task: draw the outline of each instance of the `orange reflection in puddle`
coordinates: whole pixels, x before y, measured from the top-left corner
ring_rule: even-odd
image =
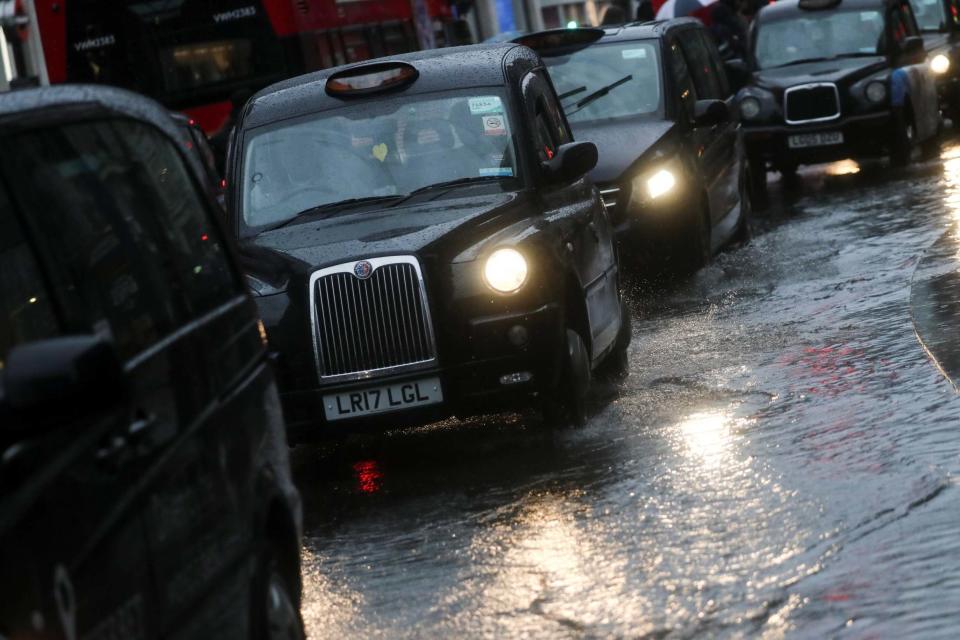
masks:
[[[358,484],[358,488],[361,492],[370,494],[378,492],[382,487],[382,482],[383,474],[376,461],[370,460],[357,462],[353,465],[353,469],[356,475]]]

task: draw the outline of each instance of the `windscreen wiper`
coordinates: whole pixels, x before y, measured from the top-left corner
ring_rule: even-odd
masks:
[[[396,194],[394,195],[386,195],[358,197],[320,205],[306,209],[296,214],[290,218],[273,226],[265,228],[260,232],[271,231],[282,228],[301,218],[308,216],[315,216],[318,214],[329,214],[343,208],[361,204],[384,201],[390,201],[405,198],[405,194]]]
[[[776,65],[773,67],[766,67],[769,68],[777,68],[809,63],[817,62],[821,62],[830,60],[832,58],[826,57],[814,57],[808,58],[800,59],[788,62],[780,65]]]
[[[581,86],[563,93],[557,96],[559,100],[563,100],[583,92],[587,90],[587,86]]]
[[[492,176],[473,176],[460,178],[427,185],[413,190],[407,194],[403,196],[391,206],[399,206],[413,197],[419,194],[439,189],[445,189],[467,184],[496,181],[505,178],[514,177],[512,176]]]
[[[632,74],[626,76],[599,89],[589,94],[574,104],[575,110],[567,113],[568,116],[573,114],[582,109],[596,100],[608,94],[614,89],[633,79]],[[569,107],[564,107],[565,110]]]

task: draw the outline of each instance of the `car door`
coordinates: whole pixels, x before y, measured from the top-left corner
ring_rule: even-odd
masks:
[[[144,511],[149,503],[149,469],[162,449],[163,440],[175,431],[178,404],[170,384],[174,372],[185,364],[156,349],[173,330],[173,314],[167,301],[173,298],[162,250],[148,230],[131,219],[112,195],[123,182],[123,163],[105,149],[96,123],[53,124],[3,139],[4,147],[18,150],[0,159],[0,173],[16,210],[22,212],[22,234],[30,237],[44,267],[43,279],[51,294],[39,288],[25,301],[30,312],[54,298],[62,334],[98,334],[111,341],[125,364],[129,389],[117,389],[117,406],[94,415],[75,415],[37,439],[27,436],[4,458],[5,478],[28,493],[14,518],[14,532],[3,536],[4,572],[12,567],[34,577],[33,581],[3,580],[4,588],[26,587],[14,596],[33,601],[36,613],[17,609],[13,615],[27,614],[29,625],[54,637],[156,637],[157,618],[144,529]],[[18,279],[4,264],[2,280]]]
[[[737,203],[739,178],[738,161],[736,152],[737,138],[737,123],[732,118],[724,123],[694,128],[693,137],[702,178],[709,202],[711,218],[714,225],[724,218]],[[673,54],[681,53],[698,100],[722,100],[731,105],[731,98],[712,58],[704,30],[697,28],[688,28],[679,32]],[[683,75],[682,64],[678,60],[674,62],[676,73]]]
[[[540,190],[547,218],[556,224],[560,230],[566,245],[571,252],[585,296],[590,334],[591,355],[593,359],[600,357],[613,343],[619,329],[620,311],[618,289],[618,267],[611,225],[598,194],[592,183],[586,177],[571,184],[543,184]],[[549,78],[543,70],[534,70],[523,79],[522,90],[528,124],[533,136],[534,156],[541,163],[553,158],[558,147],[573,140]]]
[[[910,103],[913,109],[914,121],[918,140],[925,140],[938,134],[940,123],[939,102],[935,79],[924,56],[918,56],[916,60],[897,60],[898,70],[906,73]],[[921,36],[912,8],[906,0],[892,6],[889,10],[888,25],[890,32],[890,40],[893,44],[893,55],[895,60],[899,58],[899,49],[903,41],[909,37],[917,37]]]
[[[256,530],[257,448],[265,439],[266,426],[279,417],[267,414],[276,405],[272,378],[264,362],[264,346],[255,311],[239,272],[235,270],[210,201],[173,146],[155,134],[142,136],[155,151],[143,159],[144,179],[139,189],[152,206],[147,213],[161,222],[169,252],[170,264],[185,300],[182,338],[196,356],[193,373],[184,377],[199,409],[194,419],[181,422],[160,469],[151,509],[147,515],[148,544],[164,619],[163,631],[187,638],[242,638],[248,636],[250,589],[254,545],[261,532]]]

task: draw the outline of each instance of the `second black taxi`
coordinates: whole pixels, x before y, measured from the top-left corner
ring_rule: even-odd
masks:
[[[369,428],[389,428],[537,404],[550,422],[584,422],[586,392],[593,372],[603,367],[623,372],[631,332],[620,292],[618,261],[612,228],[595,186],[585,177],[598,161],[594,144],[575,142],[540,57],[524,46],[509,44],[428,51],[318,72],[273,85],[252,98],[241,115],[229,167],[230,205],[248,276],[278,360],[283,400],[291,439],[300,440]]]

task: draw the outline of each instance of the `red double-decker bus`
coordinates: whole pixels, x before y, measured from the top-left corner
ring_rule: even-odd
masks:
[[[208,133],[217,131],[229,117],[232,96],[242,91],[253,91],[277,80],[318,68],[418,49],[423,39],[415,27],[418,7],[431,23],[449,21],[452,13],[446,0],[32,0],[49,82],[93,82],[120,86],[154,97],[172,109],[188,112]]]

